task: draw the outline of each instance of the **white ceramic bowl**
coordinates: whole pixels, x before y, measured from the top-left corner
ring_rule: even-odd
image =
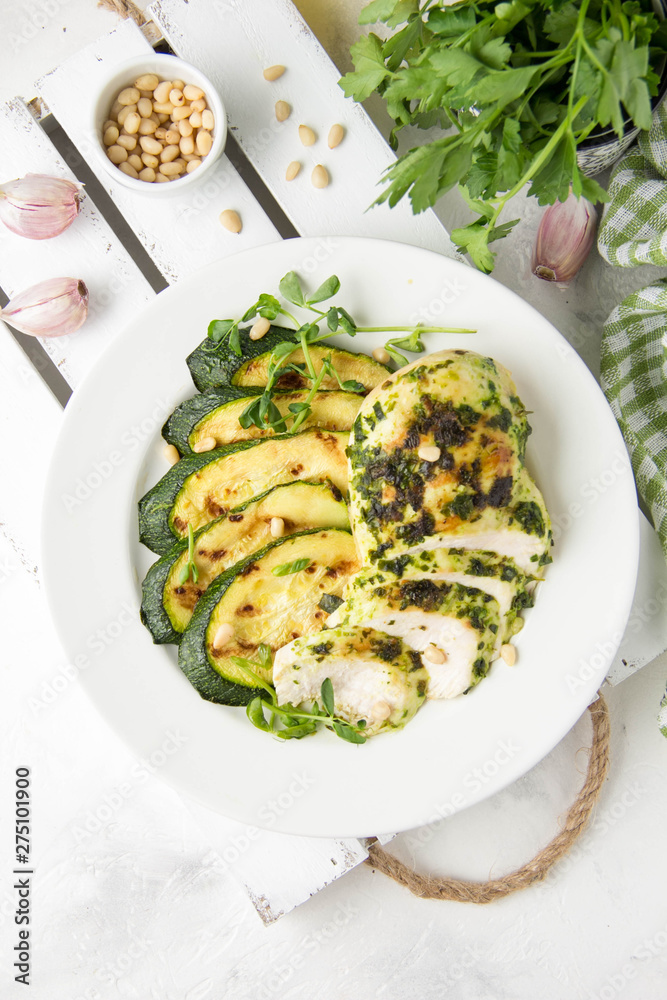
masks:
[[[209,79],[194,66],[174,56],[156,53],[129,60],[118,66],[105,80],[92,101],[90,112],[90,125],[93,139],[92,148],[98,162],[114,181],[138,193],[150,197],[165,197],[181,193],[207,175],[224,150],[227,134],[226,114],[222,100]],[[102,127],[119,92],[126,87],[133,85],[136,78],[145,73],[156,73],[162,81],[178,79],[197,86],[204,91],[207,102],[215,117],[215,125],[211,150],[202,160],[201,166],[196,170],[168,183],[152,183],[130,177],[109,160],[102,139]]]

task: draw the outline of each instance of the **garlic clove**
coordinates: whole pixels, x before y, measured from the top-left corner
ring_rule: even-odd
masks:
[[[565,202],[557,202],[547,208],[542,217],[537,234],[532,272],[541,279],[565,283],[572,279],[583,264],[594,242],[597,224],[597,214],[593,205],[584,198],[577,198],[571,191],[569,196]]]
[[[27,174],[26,176],[0,185],[0,219],[6,227],[16,234],[26,238],[38,240],[52,238],[67,229],[79,212],[80,203],[83,196],[81,186],[66,179],[39,174]]]
[[[47,337],[58,337],[75,332],[84,322],[88,313],[88,290],[83,280],[67,277],[45,280],[20,293],[10,300],[6,306],[0,310],[0,317],[17,330],[29,335]]]

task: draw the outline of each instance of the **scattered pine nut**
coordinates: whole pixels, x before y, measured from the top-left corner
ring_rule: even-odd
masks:
[[[283,518],[279,517],[272,517],[270,524],[270,531],[273,538],[283,537],[285,526]]]
[[[417,452],[418,457],[423,461],[431,463],[435,462],[441,457],[441,450],[438,446],[422,445]]]
[[[261,339],[270,331],[270,321],[264,317],[260,317],[253,325],[250,330],[249,335],[250,339],[254,341]]]
[[[216,631],[212,644],[214,649],[220,649],[229,643],[234,636],[234,629],[232,625],[228,623],[223,623]]]
[[[382,722],[390,717],[392,709],[388,702],[384,701],[377,701],[374,705],[371,711],[371,719],[375,722]]]
[[[239,234],[242,229],[242,222],[238,213],[233,210],[227,209],[220,214],[219,219],[224,228],[233,233]]]
[[[202,438],[192,446],[192,451],[198,454],[213,450],[216,446],[216,438],[208,436]]]
[[[285,176],[287,181],[291,181],[297,176],[301,169],[301,163],[298,161],[293,161],[288,165]]]
[[[177,448],[172,444],[167,444],[164,449],[164,457],[172,466],[180,460],[180,454]]]
[[[313,130],[308,125],[300,124],[298,130],[299,137],[302,144],[307,147],[313,145],[316,141],[316,136]]]
[[[516,647],[508,642],[500,646],[500,656],[507,665],[512,666],[516,663]]]
[[[264,79],[270,82],[272,82],[282,76],[285,71],[285,66],[277,64],[267,68],[263,71]]]
[[[384,347],[379,347],[374,349],[372,353],[373,358],[381,364],[385,365],[389,363],[391,359],[390,355]]]
[[[329,176],[325,167],[321,164],[317,164],[313,170],[311,177],[311,182],[315,188],[322,189],[329,185]]]
[[[288,119],[291,113],[291,107],[285,100],[278,100],[275,105],[275,114],[277,121],[282,122]]]
[[[342,126],[337,123],[332,126],[328,135],[328,145],[330,149],[332,149],[338,146],[344,137],[345,132]]]
[[[440,664],[446,662],[447,658],[445,652],[438,648],[433,644],[428,644],[422,655],[429,663]]]

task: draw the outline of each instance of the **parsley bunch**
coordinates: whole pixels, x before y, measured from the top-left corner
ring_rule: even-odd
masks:
[[[478,219],[452,233],[453,240],[482,271],[492,271],[495,257],[488,245],[509,233],[518,220],[498,222],[506,203],[526,184],[542,206],[566,200],[570,190],[594,202],[608,199],[605,190],[594,180],[583,175],[577,163],[577,148],[592,132],[611,129],[620,137],[629,123],[647,130],[651,125],[651,97],[656,95],[659,79],[652,67],[659,65],[667,50],[667,27],[653,16],[650,0],[464,0],[449,7],[441,0],[373,0],[360,14],[361,25],[383,20],[391,29],[404,25],[385,42],[372,32],[351,47],[355,68],[340,81],[346,95],[362,101],[375,91],[382,95],[396,124],[389,139],[396,149],[398,132],[407,125],[445,130],[442,137],[409,151],[385,172],[386,186],[376,203],[387,201],[393,207],[407,192],[415,214],[427,209],[456,184]]]
[[[303,324],[272,294],[262,293],[239,319],[212,320],[208,328],[208,338],[216,345],[226,340],[237,357],[242,355],[239,325],[260,316],[272,322],[282,315],[293,324],[293,329],[285,328],[286,340],[274,346],[268,366],[268,380],[263,392],[250,403],[238,418],[243,429],[255,426],[265,429],[271,427],[276,433],[297,432],[310,413],[312,401],[326,376],[336,380],[341,390],[353,392],[365,392],[365,386],[355,380],[341,380],[329,354],[322,357],[319,372],[309,349],[342,332],[354,337],[358,332],[408,332],[408,337],[389,340],[385,346],[390,356],[401,365],[407,364],[407,358],[398,351],[399,347],[410,352],[419,353],[425,349],[421,335],[430,332],[475,333],[470,329],[429,326],[392,326],[374,327],[358,325],[346,309],[335,305],[320,310],[319,305],[337,295],[341,283],[336,275],[329,276],[311,295],[306,293],[296,272],[290,271],[279,282],[279,291],[286,302],[315,314]],[[290,417],[283,416],[274,400],[280,377],[289,373],[296,373],[311,383],[305,401],[289,404]],[[289,357],[301,347],[304,363],[289,362]],[[289,428],[286,419],[292,420]],[[326,322],[326,330],[320,329]]]

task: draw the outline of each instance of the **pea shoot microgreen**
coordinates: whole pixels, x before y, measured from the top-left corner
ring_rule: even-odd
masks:
[[[267,370],[267,383],[262,394],[252,400],[239,417],[239,423],[245,430],[254,425],[263,429],[271,428],[275,433],[296,433],[311,414],[313,401],[324,380],[335,381],[342,391],[364,393],[367,387],[353,379],[341,379],[330,354],[316,358],[310,348],[320,345],[333,335],[344,333],[352,337],[359,333],[402,333],[408,336],[388,340],[385,346],[391,358],[402,367],[408,361],[398,348],[416,354],[426,350],[421,335],[429,333],[473,333],[477,331],[463,328],[427,326],[393,326],[373,327],[359,325],[344,307],[332,304],[324,310],[318,307],[339,293],[340,281],[336,275],[330,275],[310,296],[306,293],[296,272],[290,271],[279,281],[279,292],[285,302],[315,315],[303,323],[273,295],[263,292],[239,319],[214,320],[209,324],[208,333],[212,351],[225,344],[238,356],[242,355],[240,325],[261,316],[272,323],[280,317],[292,326],[274,326],[272,332],[283,334],[285,339],[273,347]],[[309,387],[305,399],[288,405],[286,414],[282,412],[276,402],[280,378],[295,374]],[[300,349],[303,355],[303,361],[290,361],[290,356]]]
[[[179,584],[185,584],[191,576],[194,583],[197,583],[199,579],[199,572],[194,557],[194,535],[192,525],[190,522],[188,525],[188,556],[187,561],[180,571],[178,579]]]
[[[300,558],[291,562],[284,563],[277,566],[272,569],[272,574],[279,577],[293,574],[307,568],[311,562],[311,558]]]
[[[268,646],[260,644],[258,651],[259,662],[239,657],[231,657],[232,662],[248,676],[255,686],[263,692],[252,699],[246,709],[247,717],[255,727],[280,739],[299,739],[312,734],[322,725],[335,733],[340,738],[353,744],[364,744],[367,738],[363,731],[366,727],[366,720],[362,719],[353,724],[336,716],[333,683],[326,677],[320,688],[321,707],[316,701],[306,709],[289,704],[278,705],[275,688],[263,679],[256,670],[269,670],[272,664],[271,652]]]

